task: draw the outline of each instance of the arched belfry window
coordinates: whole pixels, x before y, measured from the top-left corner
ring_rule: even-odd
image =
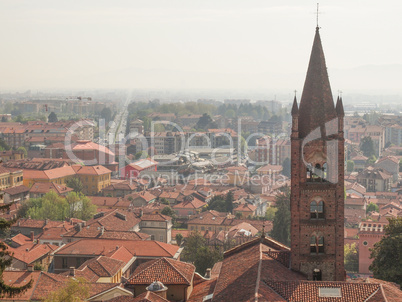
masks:
[[[320,254],[324,253],[324,238],[323,236],[315,235],[315,234],[311,236],[310,241],[310,253],[313,254]]]
[[[324,164],[317,163],[314,165],[310,163],[308,163],[306,169],[306,177],[308,182],[326,182],[328,177],[328,167],[327,163],[322,163]]]
[[[312,201],[310,204],[310,218],[313,219],[323,219],[324,217],[324,203],[322,200],[318,202],[316,201]]]

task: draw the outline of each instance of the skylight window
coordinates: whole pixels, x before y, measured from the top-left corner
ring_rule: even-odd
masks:
[[[332,288],[320,287],[319,290],[319,297],[337,297],[341,298],[342,296],[341,292],[341,288]]]

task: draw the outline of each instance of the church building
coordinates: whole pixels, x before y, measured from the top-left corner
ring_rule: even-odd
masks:
[[[302,96],[299,107],[295,96],[292,111],[291,157],[291,269],[306,274],[309,280],[340,281],[345,280],[344,259],[344,153],[343,120],[344,114],[342,100],[338,97],[336,107],[334,104],[318,27],[317,26]]]

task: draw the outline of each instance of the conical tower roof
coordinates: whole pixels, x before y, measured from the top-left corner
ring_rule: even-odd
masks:
[[[324,54],[319,33],[319,29],[317,26],[314,40],[305,82],[299,109],[299,133],[300,137],[305,137],[314,130],[319,127],[323,130],[325,123],[337,117],[335,109],[330,85],[326,66]]]

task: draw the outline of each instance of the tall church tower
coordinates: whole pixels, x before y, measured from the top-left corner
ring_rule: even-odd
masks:
[[[318,27],[317,26],[302,96],[299,108],[295,97],[292,109],[291,162],[291,266],[293,270],[299,271],[307,275],[309,280],[340,281],[345,280],[344,261],[344,147],[343,124],[344,114],[342,100],[339,96],[335,108],[334,104]]]

